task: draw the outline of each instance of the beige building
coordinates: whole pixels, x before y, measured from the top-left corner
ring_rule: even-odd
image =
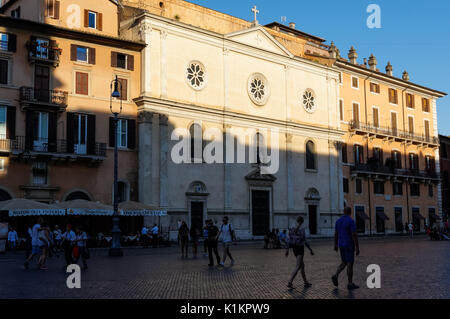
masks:
[[[293,226],[298,215],[304,215],[307,228],[312,235],[331,235],[343,203],[338,144],[343,134],[339,129],[338,110],[338,72],[329,66],[305,58],[305,47],[310,46],[328,55],[322,44],[324,40],[278,24],[265,27],[197,6],[181,1],[168,1],[164,2],[146,1],[142,11],[138,9],[140,2],[128,1],[122,16],[120,28],[122,34],[144,41],[147,45],[142,54],[142,71],[141,96],[134,100],[138,106],[139,154],[139,197],[142,202],[168,209],[169,217],[162,222],[174,231],[178,219],[202,225],[208,217],[220,222],[223,215],[229,215],[240,239],[263,236],[271,228],[285,229]],[[222,139],[227,141],[226,129],[241,129],[251,133],[234,139],[239,146],[245,146],[247,153],[246,162],[238,165],[236,156],[225,149],[222,159],[231,158],[233,162],[210,164],[201,155],[214,135],[207,136],[212,130]],[[269,174],[261,174],[265,155],[262,151],[254,164],[250,163],[248,153],[256,147],[257,134],[273,153],[279,152],[277,170]],[[183,128],[182,136],[197,129],[204,136],[194,138],[192,154],[189,147],[185,159],[196,163],[175,163],[173,153],[179,142],[171,137]],[[177,19],[165,17],[177,12],[182,13]]]

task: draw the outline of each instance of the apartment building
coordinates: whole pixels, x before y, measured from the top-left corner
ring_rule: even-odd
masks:
[[[393,67],[389,62],[382,73],[378,68],[376,58],[372,55],[359,65],[357,51],[352,47],[348,53],[348,59],[337,56],[335,66],[341,72],[339,102],[339,113],[342,129],[346,131],[342,147],[343,179],[345,204],[353,208],[359,234],[370,234],[402,233],[406,224],[412,222],[416,231],[423,231],[425,226],[435,224],[442,214],[438,135],[436,101],[447,94],[413,83],[407,71],[403,72],[402,78],[393,77]]]
[[[117,137],[119,148],[119,192],[120,200],[137,199],[137,180],[136,121],[137,111],[132,99],[140,94],[140,53],[145,45],[138,41],[130,41],[119,37],[118,18],[119,9],[117,1],[55,0],[38,1],[10,0],[0,10],[0,196],[1,200],[22,197],[49,203],[74,199],[83,199],[112,203],[114,131],[110,104],[115,112],[122,106]],[[110,100],[111,82],[117,76],[122,85],[121,98]]]

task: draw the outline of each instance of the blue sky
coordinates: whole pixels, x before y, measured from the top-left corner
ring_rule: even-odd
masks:
[[[251,9],[255,4],[260,11],[258,18],[260,24],[266,24],[274,21],[281,22],[281,17],[286,15],[286,23],[295,22],[297,29],[327,39],[327,45],[332,39],[341,51],[345,58],[351,45],[356,48],[361,64],[364,57],[369,57],[372,52],[378,60],[378,66],[382,71],[389,60],[394,68],[394,75],[400,78],[404,69],[409,72],[411,81],[443,92],[450,93],[450,57],[450,1],[446,0],[374,0],[370,1],[358,0],[337,1],[333,0],[312,1],[296,0],[275,1],[271,0],[235,0],[231,1],[217,0],[188,0],[191,2],[250,21],[254,19]],[[440,134],[450,135],[450,96],[438,100],[438,121]],[[369,15],[366,11],[368,4],[378,4],[381,8],[381,29],[369,29],[366,25],[366,20]]]

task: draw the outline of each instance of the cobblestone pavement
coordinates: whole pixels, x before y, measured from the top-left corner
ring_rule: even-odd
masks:
[[[82,272],[82,289],[67,289],[66,284],[67,275],[63,269],[63,257],[50,259],[48,271],[41,271],[30,265],[30,270],[23,270],[23,253],[15,255],[10,253],[0,256],[0,299],[13,298],[171,298],[183,299],[212,298],[236,299],[247,298],[254,299],[339,298],[450,298],[450,242],[432,242],[423,237],[413,239],[401,238],[361,239],[361,255],[357,260],[355,267],[355,280],[362,288],[351,293],[346,290],[346,276],[344,272],[340,278],[340,288],[336,290],[329,279],[339,262],[339,257],[332,249],[332,242],[328,240],[311,243],[316,256],[305,255],[305,260],[308,279],[313,283],[313,288],[304,289],[299,275],[295,283],[300,288],[289,291],[285,286],[296,260],[291,254],[288,259],[284,255],[284,250],[264,250],[261,243],[244,243],[232,247],[232,251],[237,261],[236,265],[210,269],[207,265],[207,258],[203,256],[197,259],[182,260],[178,253],[178,247],[147,249],[125,249],[125,258],[108,258],[106,250],[96,250],[91,252],[92,257],[89,261],[89,270]],[[368,289],[365,284],[368,274],[365,269],[371,264],[378,264],[381,268],[382,289]]]

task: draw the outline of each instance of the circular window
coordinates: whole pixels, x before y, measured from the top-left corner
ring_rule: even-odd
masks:
[[[249,96],[254,103],[258,105],[265,105],[270,95],[270,89],[267,80],[264,75],[258,73],[254,73],[256,74],[251,75],[248,81],[248,92]]]
[[[192,88],[196,90],[200,90],[204,88],[206,84],[206,74],[204,66],[199,62],[198,61],[194,61],[189,63],[186,70],[186,79],[188,83]]]
[[[312,113],[315,111],[316,107],[316,103],[314,94],[312,90],[308,89],[303,93],[302,98],[302,100],[303,106],[306,111],[310,113]]]

